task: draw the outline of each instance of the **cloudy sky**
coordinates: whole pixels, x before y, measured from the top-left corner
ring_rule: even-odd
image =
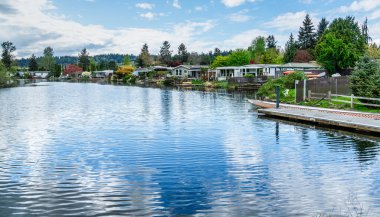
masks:
[[[296,34],[306,14],[310,14],[316,26],[321,18],[325,17],[329,20],[342,16],[353,15],[361,24],[368,16],[370,33],[375,42],[380,43],[380,0],[243,0],[96,0],[0,0],[0,42],[10,40],[17,46],[17,57],[26,57],[32,54],[41,55],[43,48],[49,46],[53,47],[56,55],[77,55],[82,48],[86,47],[91,55],[106,53],[119,53],[138,54],[143,44],[148,43],[151,53],[157,53],[164,40],[168,40],[172,44],[172,49],[176,52],[178,45],[183,42],[187,46],[189,51],[206,52],[217,47],[223,50],[249,47],[251,40],[260,35],[266,36],[270,34],[275,35],[279,45],[283,47],[291,32]]]

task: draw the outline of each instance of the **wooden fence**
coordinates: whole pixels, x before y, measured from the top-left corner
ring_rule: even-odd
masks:
[[[350,104],[350,107],[353,108],[355,104],[368,106],[373,107],[380,107],[380,98],[374,98],[362,97],[354,96],[353,94],[349,95],[332,94],[330,90],[326,93],[314,93],[309,90],[308,93],[308,99],[323,99],[332,100],[330,101],[345,103]],[[367,101],[365,102],[358,102],[353,99],[357,99]],[[379,102],[379,105],[374,103]],[[345,100],[341,98],[349,99]],[[368,102],[374,102],[372,103],[366,103]]]

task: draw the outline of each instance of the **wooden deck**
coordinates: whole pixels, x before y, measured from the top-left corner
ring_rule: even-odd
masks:
[[[294,121],[310,123],[329,126],[340,129],[340,128],[345,129],[364,132],[370,133],[376,136],[380,137],[380,114],[368,113],[351,111],[332,109],[328,109],[311,107],[294,105],[280,104],[280,109],[272,108],[276,105],[273,103],[268,103],[263,101],[253,100],[249,100],[252,104],[265,109],[259,109],[258,112],[267,116],[292,120]]]

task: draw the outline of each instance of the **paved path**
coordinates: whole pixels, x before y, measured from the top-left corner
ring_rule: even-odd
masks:
[[[300,121],[305,121],[320,124],[328,125],[340,128],[346,128],[354,130],[370,132],[379,134],[375,136],[380,136],[380,116],[376,114],[372,114],[356,112],[346,112],[338,110],[334,110],[299,108],[283,107],[279,109],[272,108],[264,109],[258,109],[259,113],[271,116],[285,118]]]

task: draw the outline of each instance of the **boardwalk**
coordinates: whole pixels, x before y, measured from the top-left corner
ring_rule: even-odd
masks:
[[[357,112],[340,110],[332,109],[328,109],[291,105],[281,105],[280,109],[270,108],[272,106],[266,106],[265,105],[266,109],[259,109],[258,112],[265,115],[275,117],[288,119],[303,122],[308,122],[312,123],[325,125],[332,126],[336,128],[341,128],[353,130],[374,133],[378,134],[375,136],[380,136],[380,114],[376,114]],[[258,105],[263,104],[264,106],[267,102],[251,101],[250,102]]]

